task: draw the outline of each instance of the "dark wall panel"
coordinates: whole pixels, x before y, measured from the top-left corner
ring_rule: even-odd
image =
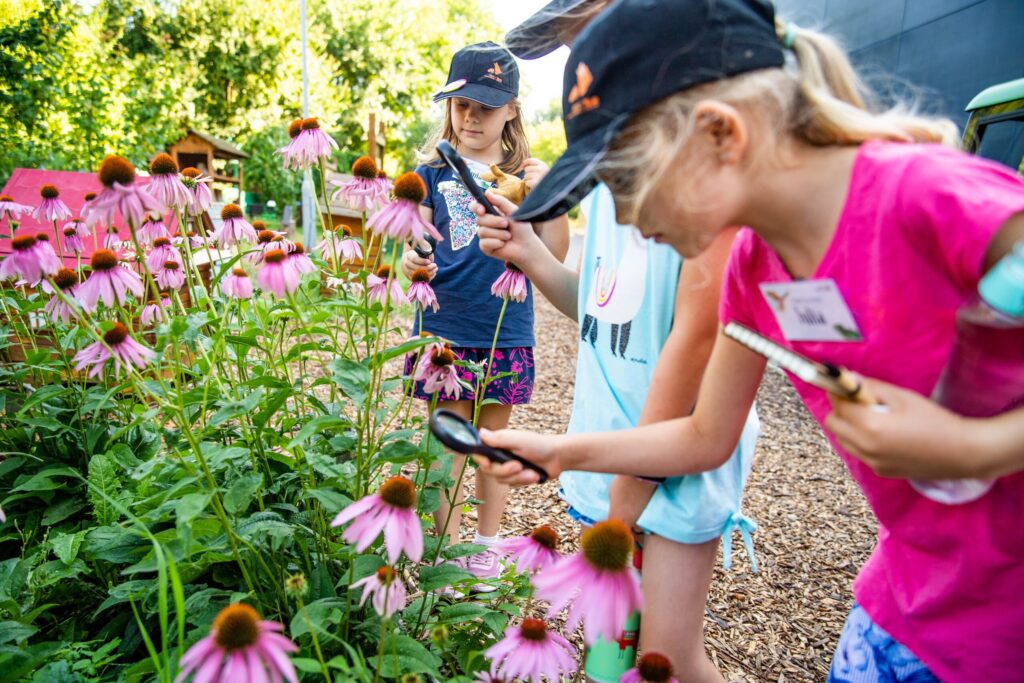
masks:
[[[882,91],[883,96],[917,94],[931,112],[947,115],[962,125],[968,119],[963,109],[973,96],[990,85],[1024,76],[1024,0],[777,0],[778,15],[802,25],[821,29],[836,35],[851,53],[851,57],[873,86]]]

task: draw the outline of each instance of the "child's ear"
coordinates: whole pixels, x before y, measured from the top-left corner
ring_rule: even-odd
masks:
[[[743,156],[748,144],[749,137],[746,123],[737,109],[720,101],[706,100],[698,103],[693,110],[696,134],[700,136],[708,143],[720,162],[725,163],[737,163]]]
[[[518,116],[518,108],[509,104],[507,108],[506,122],[510,121],[514,119]]]

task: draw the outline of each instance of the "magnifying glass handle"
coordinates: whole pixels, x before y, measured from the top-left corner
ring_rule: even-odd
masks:
[[[416,253],[422,258],[428,258],[433,255],[436,244],[436,240],[427,235],[424,239],[428,245],[426,246],[416,243],[413,248]]]
[[[493,461],[501,463],[512,461],[516,461],[522,464],[524,468],[529,469],[535,472],[539,475],[539,479],[538,483],[545,483],[549,478],[548,473],[541,467],[507,450],[491,447],[481,443],[474,451]]]

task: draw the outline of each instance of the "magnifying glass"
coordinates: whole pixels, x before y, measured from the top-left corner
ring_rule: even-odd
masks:
[[[479,433],[472,423],[455,413],[444,409],[436,409],[429,418],[429,426],[433,434],[447,447],[461,454],[477,454],[499,463],[514,461],[521,463],[525,468],[535,471],[539,476],[539,483],[544,483],[549,477],[547,472],[537,465],[507,450],[494,448],[482,443]]]
[[[436,240],[432,237],[428,235],[424,237],[424,243],[417,242],[413,247],[413,250],[422,258],[429,258],[435,252]]]
[[[473,177],[463,158],[447,140],[442,140],[436,145],[436,150],[441,158],[459,178],[474,199],[483,206],[486,212],[495,215],[501,215],[486,197],[483,190]]]

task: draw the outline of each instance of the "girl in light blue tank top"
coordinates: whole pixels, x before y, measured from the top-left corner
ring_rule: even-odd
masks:
[[[689,414],[717,331],[718,290],[732,235],[712,247],[707,255],[685,264],[673,249],[642,239],[635,227],[616,224],[611,194],[601,184],[580,204],[587,219],[587,231],[578,274],[547,254],[532,231],[513,224],[507,232],[480,227],[481,247],[487,254],[515,262],[558,309],[579,321],[579,349],[570,432],[604,432]],[[643,585],[646,605],[640,635],[640,649],[670,655],[679,680],[705,680],[717,674],[703,647],[703,616],[720,537],[723,541],[723,565],[730,568],[732,538],[738,533],[747,549],[751,568],[756,570],[750,535],[757,526],[742,514],[740,504],[758,433],[757,413],[752,409],[734,454],[719,469],[667,480],[657,486],[629,477],[575,471],[561,473],[562,495],[570,506],[570,514],[584,524],[616,516],[644,531]],[[483,226],[491,218],[477,218]]]

